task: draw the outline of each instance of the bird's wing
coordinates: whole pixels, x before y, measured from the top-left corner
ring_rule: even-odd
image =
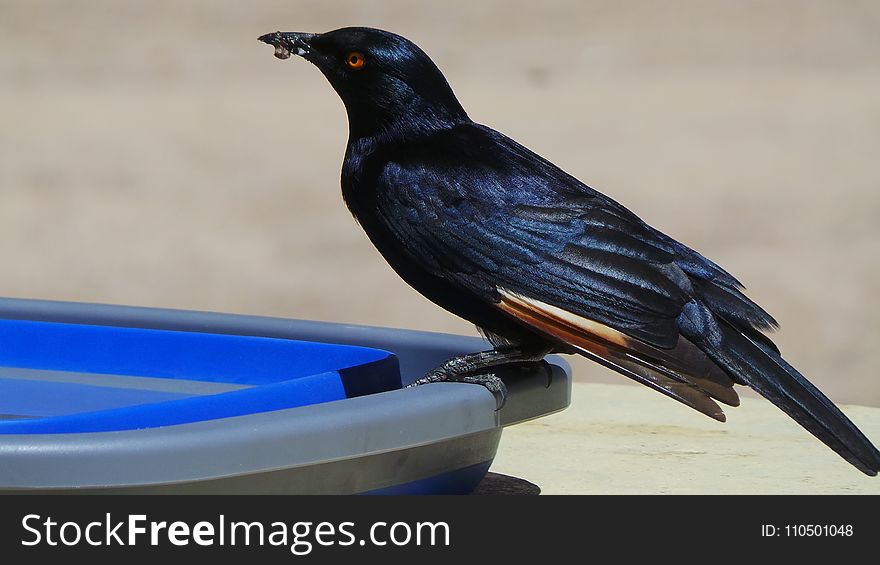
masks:
[[[695,291],[690,276],[677,262],[678,254],[651,229],[623,207],[587,188],[564,197],[546,191],[547,177],[528,177],[527,171],[548,172],[543,163],[529,169],[511,158],[511,167],[485,167],[486,160],[477,154],[469,166],[465,155],[452,166],[438,165],[437,159],[404,159],[400,156],[386,167],[382,184],[390,189],[381,197],[380,214],[414,260],[434,274],[453,281],[533,329],[577,349],[581,353],[717,419],[723,419],[722,411],[710,398],[732,405],[739,403],[730,378],[678,332],[677,318]],[[571,186],[572,178],[559,177],[559,186]],[[537,199],[530,187],[544,189]],[[511,194],[510,186],[521,187],[519,194]],[[699,267],[711,273],[711,262]]]
[[[733,406],[739,403],[730,378],[679,333],[676,321],[692,290],[687,275],[674,263],[674,256],[633,236],[635,228],[600,205],[582,201],[576,209],[527,205],[509,206],[474,221],[474,201],[461,201],[441,213],[412,200],[407,213],[388,220],[414,255],[429,263],[433,273],[454,281],[529,327],[577,349],[582,354],[714,418],[724,420],[723,412],[712,398]]]
[[[586,316],[661,348],[673,348],[677,341],[676,320],[684,303],[696,293],[705,296],[726,319],[747,332],[775,327],[775,320],[741,293],[741,284],[725,271],[686,246],[652,228],[620,204],[594,190],[522,146],[489,128],[473,124],[434,137],[429,142],[399,148],[382,172],[379,214],[399,240],[405,242],[412,258],[433,273],[451,279],[479,295],[498,303],[497,286],[525,296],[536,298],[582,316]]]
[[[739,329],[755,333],[776,325],[773,318],[741,293],[741,285],[728,273],[698,253],[647,225],[625,207],[587,186],[534,153],[491,129],[471,124],[431,138],[430,142],[399,147],[382,169],[377,206],[379,215],[415,261],[434,274],[452,280],[491,302],[500,302],[499,288],[553,305],[578,316],[590,318],[649,344],[666,349],[675,347],[679,334],[676,321],[684,304],[697,294]]]

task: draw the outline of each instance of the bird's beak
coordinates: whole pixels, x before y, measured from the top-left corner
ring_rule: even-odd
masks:
[[[275,47],[275,57],[282,59],[288,59],[292,53],[305,58],[311,51],[311,40],[317,36],[316,34],[297,32],[285,32],[277,31],[277,32],[266,34],[257,39]]]

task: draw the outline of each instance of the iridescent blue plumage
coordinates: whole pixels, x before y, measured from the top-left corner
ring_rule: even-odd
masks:
[[[863,472],[874,475],[880,470],[880,453],[836,407],[785,360],[763,331],[777,327],[774,318],[744,295],[742,285],[722,268],[688,247],[646,224],[630,211],[504,135],[470,120],[435,64],[414,44],[396,34],[367,28],[348,28],[322,34],[273,33],[260,39],[285,50],[299,52],[323,72],[343,100],[349,117],[350,135],[342,170],[342,191],[348,207],[382,255],[405,281],[442,307],[479,325],[498,347],[495,351],[453,360],[422,380],[431,382],[455,375],[469,378],[500,363],[538,359],[548,351],[577,352],[720,420],[724,415],[714,401],[737,405],[733,382],[750,385]],[[353,55],[365,64],[353,67],[347,63]]]

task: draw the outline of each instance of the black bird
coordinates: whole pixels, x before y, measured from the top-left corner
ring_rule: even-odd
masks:
[[[439,69],[419,47],[397,34],[370,28],[345,28],[321,34],[276,31],[258,39],[275,47],[275,57],[286,59],[293,52],[319,67],[343,101],[349,118],[349,139],[342,169],[342,192],[347,206],[391,267],[412,287],[443,308],[478,325],[495,349],[451,360],[416,383],[452,380],[483,383],[500,396],[504,392],[492,369],[510,363],[538,361],[551,352],[581,354],[723,422],[725,418],[716,401],[735,407],[740,402],[732,385],[750,385],[858,469],[873,477],[880,469],[880,452],[824,394],[784,360],[765,332],[778,326],[774,318],[743,294],[743,287],[733,276],[697,252],[646,224],[622,205],[595,190],[508,137],[469,118]]]

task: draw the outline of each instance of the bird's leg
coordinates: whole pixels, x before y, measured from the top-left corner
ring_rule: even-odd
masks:
[[[501,408],[506,401],[507,391],[506,385],[491,369],[509,364],[540,361],[550,352],[552,348],[527,348],[520,346],[504,346],[491,350],[467,354],[450,359],[421,378],[407,386],[412,387],[437,382],[462,382],[482,385],[488,389],[496,399],[497,409]]]
[[[504,346],[491,350],[466,354],[452,358],[408,386],[416,386],[433,382],[458,381],[465,377],[484,373],[488,369],[514,363],[539,361],[550,352],[550,348],[526,349],[520,346]]]

